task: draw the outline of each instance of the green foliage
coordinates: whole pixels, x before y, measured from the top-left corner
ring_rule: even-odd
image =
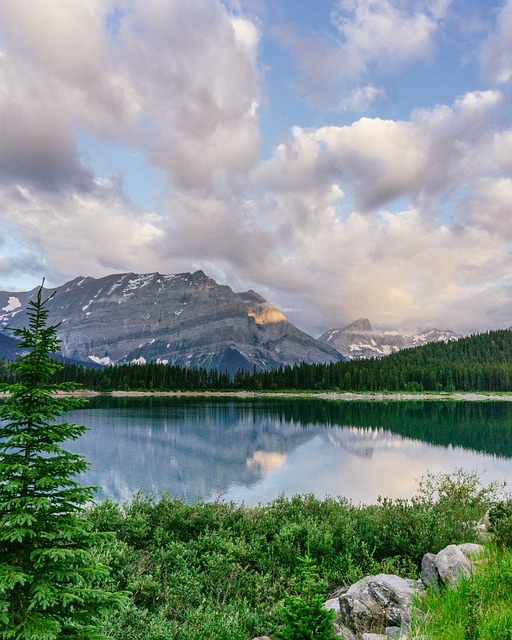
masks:
[[[334,610],[328,610],[323,606],[325,585],[322,580],[310,554],[298,558],[299,565],[297,569],[297,594],[288,595],[285,599],[280,616],[282,622],[276,636],[281,640],[330,640],[334,638],[333,625],[335,614]]]
[[[58,385],[49,383],[58,366],[49,357],[59,349],[55,326],[46,326],[47,312],[40,287],[36,301],[29,302],[28,327],[14,331],[14,335],[22,339],[22,345],[30,353],[9,365],[14,378],[12,383],[2,385],[0,390],[9,392],[8,400],[0,406],[0,590],[0,637],[4,639],[29,640],[50,640],[64,638],[103,638],[97,618],[103,610],[120,602],[120,597],[99,587],[108,575],[107,567],[95,561],[93,549],[101,540],[81,513],[92,498],[92,488],[82,488],[74,478],[88,466],[83,457],[61,449],[61,442],[79,437],[84,431],[85,427],[55,421],[62,412],[79,406],[80,402],[71,398],[54,396],[59,392],[74,389],[75,385],[68,383]]]
[[[489,511],[489,518],[494,541],[500,546],[512,548],[512,498],[507,499],[494,505]]]
[[[91,507],[87,517],[97,531],[115,531],[117,537],[99,548],[100,558],[111,566],[111,588],[133,592],[130,607],[119,614],[104,616],[104,627],[114,638],[140,640],[216,638],[245,640],[278,630],[284,639],[309,637],[316,627],[316,637],[329,637],[330,630],[320,606],[337,587],[350,585],[365,575],[391,572],[415,579],[419,578],[419,564],[424,553],[438,551],[449,544],[477,540],[475,526],[466,526],[466,522],[480,519],[493,500],[493,489],[483,488],[474,475],[457,472],[448,476],[436,475],[425,478],[417,496],[409,500],[383,500],[377,505],[355,505],[345,499],[318,499],[311,495],[281,497],[267,504],[254,507],[221,502],[188,504],[165,495],[157,499],[138,495],[129,503],[121,506],[108,501]],[[465,496],[471,500],[467,510],[457,504]]]
[[[440,640],[512,640],[512,550],[493,550],[486,560],[478,562],[476,575],[469,579],[463,579],[454,588],[440,592],[428,591],[418,604],[425,616],[418,617],[413,626],[413,636],[433,638]]]

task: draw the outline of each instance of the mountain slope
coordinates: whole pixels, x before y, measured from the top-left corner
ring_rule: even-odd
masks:
[[[58,330],[63,357],[104,364],[157,361],[193,367],[218,368],[232,372],[242,367],[261,369],[304,361],[317,363],[338,361],[342,358],[333,348],[316,340],[294,326],[271,304],[255,292],[234,293],[229,286],[220,285],[200,271],[173,275],[149,274],[140,275],[131,273],[110,275],[99,279],[79,277],[59,287],[48,305],[50,324],[60,323]],[[24,327],[26,320],[25,310],[28,300],[34,296],[34,291],[20,293],[0,292],[0,326]]]
[[[443,330],[433,329],[425,332],[403,331],[391,331],[379,332],[374,330],[368,319],[361,318],[343,328],[331,329],[321,335],[318,339],[334,348],[348,359],[361,359],[386,356],[401,350],[422,345],[433,342],[448,342],[458,340],[461,336],[449,330]]]

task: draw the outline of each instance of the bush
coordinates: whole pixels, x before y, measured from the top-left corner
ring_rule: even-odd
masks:
[[[309,554],[302,558],[298,558],[299,564],[297,571],[297,594],[286,596],[280,615],[281,623],[276,636],[281,640],[331,640],[336,637],[333,632],[333,625],[335,614],[334,610],[328,610],[323,607],[325,583],[322,582],[312,559]]]
[[[500,502],[492,507],[489,511],[490,529],[493,535],[494,540],[499,546],[512,548],[512,497],[507,500]]]

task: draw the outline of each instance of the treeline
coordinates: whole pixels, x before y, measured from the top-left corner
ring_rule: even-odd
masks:
[[[96,390],[321,390],[348,391],[512,391],[512,330],[499,330],[467,337],[451,343],[434,343],[401,351],[381,359],[361,360],[328,364],[312,364],[304,363],[261,371],[240,370],[232,377],[226,372],[203,368],[196,369],[155,363],[118,365],[99,369],[68,363],[55,376],[54,382],[76,381],[85,388]],[[10,374],[3,366],[0,373],[0,381],[7,381]]]

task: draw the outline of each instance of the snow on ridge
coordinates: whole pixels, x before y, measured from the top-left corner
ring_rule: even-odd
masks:
[[[157,274],[154,273],[150,274],[141,275],[130,279],[126,285],[124,290],[123,295],[124,296],[130,295],[129,292],[143,287],[149,285]]]
[[[82,307],[82,311],[86,311],[87,308],[97,299],[101,292],[102,292],[103,288],[100,288],[96,294],[94,295],[92,299],[90,299],[88,303]]]
[[[121,278],[115,282],[109,290],[106,295],[108,296],[112,294],[115,290],[117,288],[121,286],[124,282],[124,278]]]
[[[6,306],[1,309],[2,311],[9,312],[13,311],[18,308],[21,307],[21,303],[19,299],[17,297],[13,296],[9,296],[8,301]]]
[[[113,364],[112,360],[107,356],[101,358],[97,356],[91,355],[87,357],[93,362],[97,364],[108,366]]]

